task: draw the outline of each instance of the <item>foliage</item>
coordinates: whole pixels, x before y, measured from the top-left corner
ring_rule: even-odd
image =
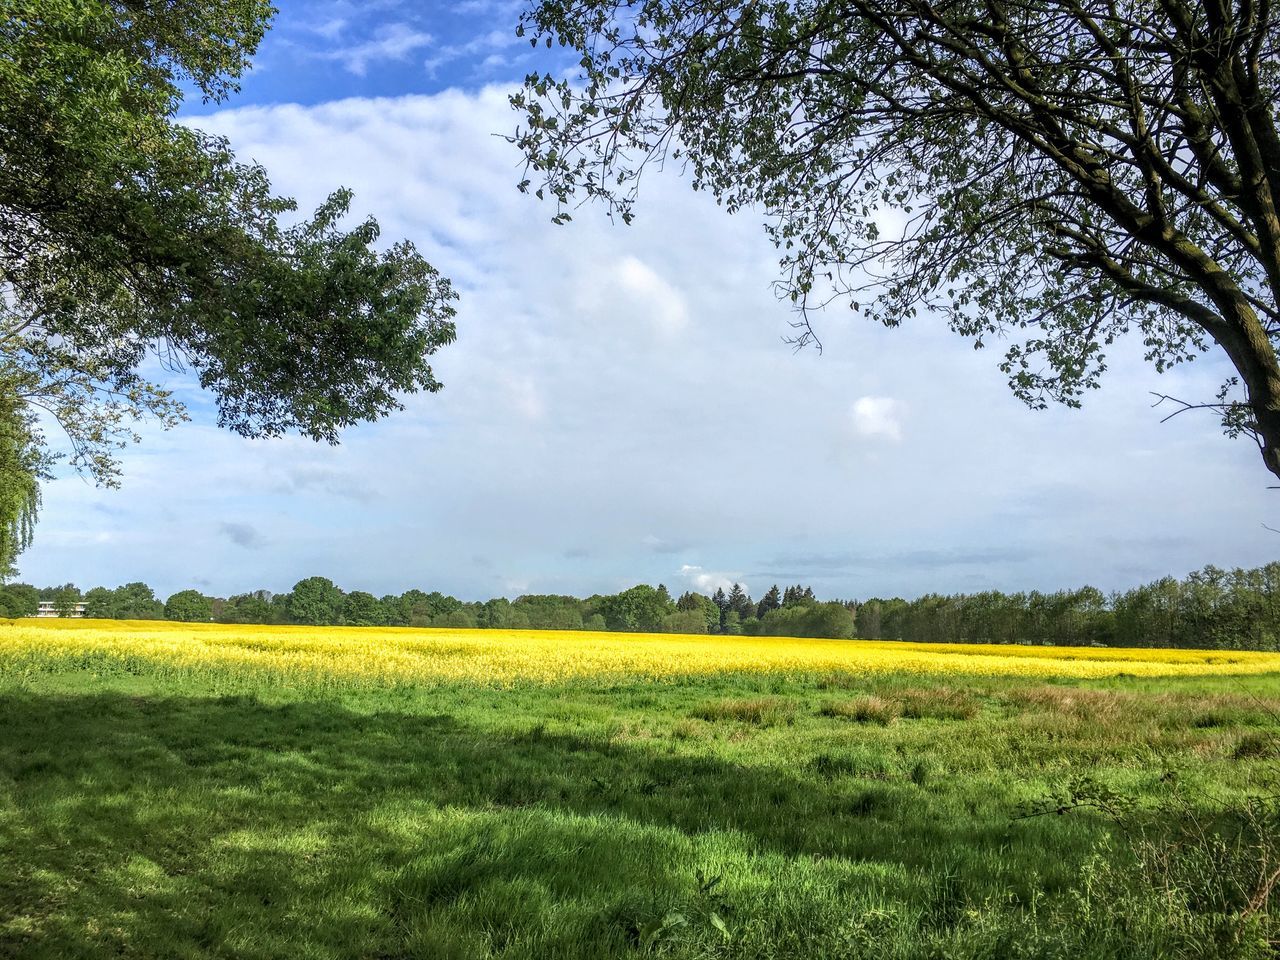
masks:
[[[652,587],[643,584],[602,599],[599,610],[610,630],[654,632],[661,630],[664,619],[667,615],[674,612],[674,604]]]
[[[342,622],[356,626],[376,626],[386,623],[386,613],[381,602],[375,596],[363,591],[353,591],[343,597],[341,618]]]
[[[290,620],[295,623],[313,625],[335,624],[340,622],[343,603],[343,592],[328,578],[316,576],[304,579],[296,584],[288,598],[287,604]]]
[[[207,622],[211,620],[213,607],[211,599],[194,589],[182,590],[169,597],[164,606],[164,615],[167,620],[190,622]]]
[[[37,612],[39,603],[39,591],[34,586],[18,583],[12,583],[5,585],[0,585],[0,616],[14,618],[35,616]]]
[[[855,634],[854,615],[844,604],[837,602],[802,602],[792,603],[767,613],[754,628],[754,632],[769,636],[794,636],[840,638],[850,638]]]
[[[1049,643],[1083,646],[1109,644],[1131,647],[1169,647],[1276,650],[1280,641],[1280,562],[1254,569],[1226,571],[1210,566],[1179,580],[1169,577],[1107,597],[1092,586],[1048,594],[1038,592],[1006,594],[997,591],[951,596],[929,594],[911,601],[868,599],[857,606],[857,629],[860,636],[895,638],[924,642]]]
[[[426,358],[454,338],[452,288],[406,241],[376,251],[380,228],[371,218],[344,228],[352,195],[337,189],[312,217],[296,220],[294,201],[273,195],[264,169],[238,162],[226,142],[175,120],[186,90],[196,90],[209,102],[233,93],[274,11],[265,0],[142,5],[118,0],[0,0],[0,328],[0,443],[12,446],[15,422],[26,458],[19,477],[0,476],[1,528],[20,546],[34,506],[30,485],[49,456],[47,441],[27,415],[42,409],[68,434],[73,465],[106,486],[118,483],[117,450],[136,438],[135,423],[151,417],[167,428],[186,418],[176,398],[138,372],[151,357],[170,370],[190,369],[215,398],[220,424],[244,436],[276,436],[289,431],[333,443],[343,428],[399,409],[401,393],[440,389]]]
[[[1127,332],[1141,338],[1147,359],[1161,371],[1215,347],[1234,368],[1215,404],[1228,434],[1254,436],[1269,470],[1280,475],[1280,307],[1280,6],[1248,3],[1227,6],[1172,0],[942,4],[921,0],[775,0],[719,3],[708,0],[530,0],[519,30],[533,43],[564,48],[569,68],[532,74],[511,101],[524,123],[513,137],[529,167],[520,188],[555,198],[559,223],[579,198],[594,198],[630,222],[642,171],[672,160],[731,212],[758,207],[782,256],[781,292],[802,307],[800,344],[814,338],[808,310],[838,300],[890,327],[932,313],[976,345],[1012,341],[1000,365],[1016,395],[1032,407],[1079,403],[1106,371],[1108,347]]]
[[[31,542],[40,503],[40,480],[48,476],[48,458],[40,448],[37,428],[32,415],[24,408],[4,375],[4,368],[0,364],[0,583],[12,575],[16,558]]]

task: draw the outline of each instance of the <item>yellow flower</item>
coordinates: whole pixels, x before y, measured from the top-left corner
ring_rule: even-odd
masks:
[[[103,673],[135,669],[151,673],[265,676],[287,684],[381,686],[465,681],[498,684],[578,678],[662,678],[735,672],[902,672],[1102,678],[1121,674],[1183,676],[1280,672],[1280,654],[1254,652],[910,643],[906,642],[582,632],[188,624],[157,621],[0,620],[0,676],[81,668]]]

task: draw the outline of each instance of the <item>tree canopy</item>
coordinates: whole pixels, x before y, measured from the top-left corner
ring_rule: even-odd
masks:
[[[677,161],[730,211],[760,207],[782,256],[781,290],[801,308],[798,342],[814,339],[810,309],[838,300],[889,326],[931,312],[978,345],[1008,340],[1001,366],[1017,396],[1033,407],[1078,403],[1107,369],[1107,348],[1126,332],[1141,337],[1147,359],[1162,371],[1216,347],[1233,366],[1216,399],[1189,398],[1176,409],[1205,405],[1220,412],[1226,432],[1255,438],[1267,469],[1280,476],[1280,309],[1280,6],[1248,0],[944,0],[637,0],[535,0],[522,18],[520,31],[534,43],[570,48],[580,72],[533,74],[512,102],[525,121],[513,138],[526,155],[530,172],[521,187],[555,199],[562,222],[576,196],[598,199],[629,222],[643,170],[668,159]]]
[[[216,399],[219,424],[245,436],[275,436],[291,431],[332,444],[344,427],[397,410],[401,394],[441,388],[426,358],[454,338],[452,286],[405,241],[378,250],[379,226],[372,218],[346,225],[352,194],[339,188],[308,218],[296,217],[294,200],[274,195],[265,169],[237,161],[228,143],[175,120],[185,89],[217,102],[233,92],[274,12],[266,0],[191,0],[170,4],[142,4],[125,0],[0,0],[0,402],[17,408],[29,449],[48,452],[49,442],[26,412],[40,410],[67,432],[73,465],[108,486],[118,481],[116,450],[137,438],[134,424],[147,417],[171,427],[186,417],[172,394],[144,377],[144,367],[192,371]],[[34,502],[9,485],[7,454],[0,524],[13,542]]]

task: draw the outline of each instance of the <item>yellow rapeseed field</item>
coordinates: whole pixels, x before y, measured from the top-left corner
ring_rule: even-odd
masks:
[[[580,632],[185,624],[154,621],[0,620],[0,676],[27,676],[70,668],[102,672],[139,671],[180,674],[269,675],[285,683],[394,686],[460,681],[500,684],[580,678],[641,677],[662,678],[730,672],[911,672],[1099,678],[1118,675],[1192,675],[1280,673],[1280,654],[1224,651],[917,644],[904,642]]]

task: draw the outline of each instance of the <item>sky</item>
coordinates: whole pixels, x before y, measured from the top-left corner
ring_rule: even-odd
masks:
[[[473,599],[534,593],[609,593],[640,582],[707,591],[739,581],[757,598],[772,584],[810,583],[821,597],[849,598],[983,590],[1048,590],[1090,583],[1108,591],[1207,565],[1254,566],[1277,558],[1280,505],[1251,443],[1224,439],[1212,415],[1190,412],[1163,423],[1150,392],[1210,400],[1226,371],[1212,355],[1158,377],[1130,341],[1113,350],[1104,388],[1087,396],[1084,410],[1029,411],[1014,399],[997,368],[1000,347],[977,351],[928,315],[889,331],[835,307],[815,317],[825,350],[794,350],[785,342],[795,316],[770,287],[779,272],[758,211],[729,216],[670,170],[647,179],[635,225],[619,226],[588,206],[567,227],[550,224],[554,209],[516,191],[522,160],[502,138],[518,123],[505,98],[528,71],[559,67],[514,34],[520,4],[483,0],[445,4],[284,1],[240,94],[225,104],[188,103],[186,121],[229,138],[240,157],[264,163],[277,188],[311,209],[339,184],[355,189],[354,215],[378,217],[387,243],[406,236],[459,288],[458,339],[432,363],[446,389],[437,395],[408,397],[402,414],[348,431],[337,448],[296,438],[248,441],[216,428],[208,397],[185,378],[169,378],[194,418],[170,432],[146,428],[143,443],[124,452],[124,488],[103,491],[70,474],[48,483],[35,544],[19,561],[23,581],[110,586],[141,579],[163,596],[191,586],[221,596],[262,588],[279,591],[312,574],[380,595],[416,587]]]

